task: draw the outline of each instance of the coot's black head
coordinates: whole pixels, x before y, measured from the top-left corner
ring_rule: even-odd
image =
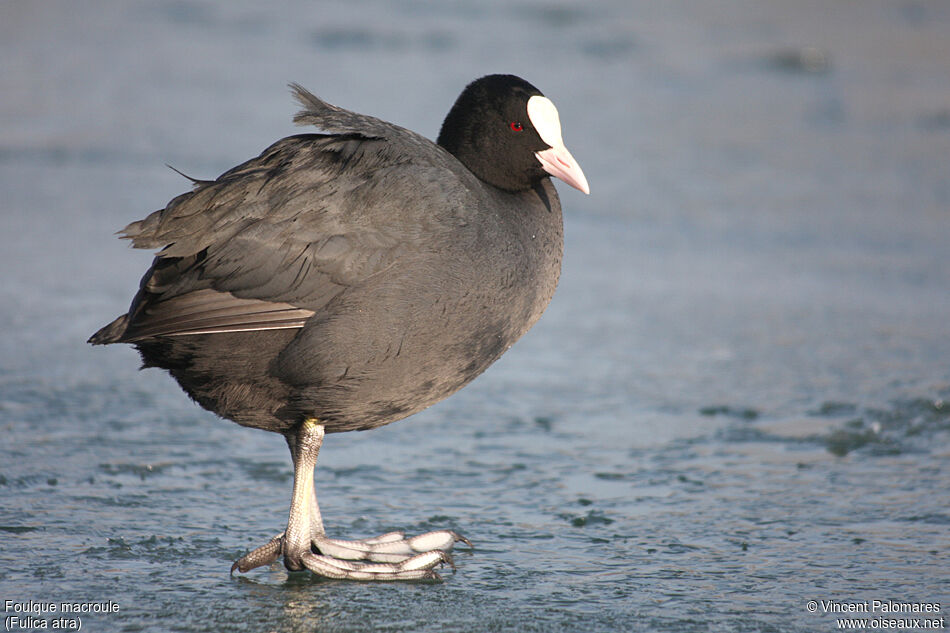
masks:
[[[481,180],[507,191],[519,191],[529,189],[547,176],[554,175],[585,193],[589,193],[589,187],[581,169],[563,144],[557,111],[552,102],[530,83],[514,75],[488,75],[469,84],[458,98],[444,121],[437,143],[450,152]]]

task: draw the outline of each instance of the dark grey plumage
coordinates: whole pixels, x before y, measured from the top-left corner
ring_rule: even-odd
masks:
[[[303,134],[278,141],[259,156],[178,197],[164,209],[126,227],[124,234],[138,248],[161,248],[128,313],[93,336],[91,343],[132,342],[139,348],[146,365],[167,368],[189,394],[203,406],[241,424],[283,433],[306,417],[317,417],[329,432],[369,429],[405,417],[446,397],[480,374],[532,326],[552,297],[558,278],[562,246],[561,213],[557,193],[544,173],[519,192],[505,191],[481,180],[450,153],[408,129],[328,105],[297,85],[293,89],[304,108],[294,119],[336,134]]]
[[[137,248],[160,248],[128,311],[91,337],[91,344],[126,342],[136,345],[146,365],[165,368],[200,405],[240,424],[284,434],[294,462],[294,484],[287,530],[234,562],[232,570],[247,571],[283,558],[286,568],[353,580],[438,579],[435,567],[452,561],[447,551],[466,539],[452,530],[438,530],[413,537],[394,532],[370,539],[347,541],[327,538],[314,491],[313,470],[325,433],[369,429],[403,418],[443,399],[479,375],[537,321],[553,295],[558,280],[563,239],[560,204],[549,174],[587,192],[586,178],[562,142],[556,109],[537,89],[517,77],[496,74],[471,83],[449,111],[436,144],[404,128],[328,105],[298,86],[292,86],[304,109],[294,119],[330,133],[291,136],[212,181],[194,181],[195,188],[123,231]]]

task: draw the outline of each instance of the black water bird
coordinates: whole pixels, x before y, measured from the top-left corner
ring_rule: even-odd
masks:
[[[313,469],[325,433],[370,429],[404,418],[449,396],[484,371],[536,322],[552,297],[558,280],[563,245],[561,207],[550,174],[588,194],[586,177],[562,142],[557,109],[536,87],[513,75],[490,75],[468,84],[446,117],[436,144],[407,129],[327,104],[296,84],[291,87],[303,108],[293,120],[327,132],[287,137],[212,181],[195,181],[195,188],[122,232],[137,248],[159,249],[127,312],[89,338],[92,344],[129,343],[137,346],[146,367],[164,367],[199,405],[239,424],[284,434],[294,462],[294,486],[287,530],[233,564],[242,573],[282,557],[286,567],[335,578],[379,580],[433,578],[455,543],[467,539],[446,529],[409,538],[398,532],[364,540],[342,541],[326,536],[314,492]]]

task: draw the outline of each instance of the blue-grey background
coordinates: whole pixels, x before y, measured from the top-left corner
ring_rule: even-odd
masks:
[[[116,601],[121,612],[82,619],[89,631],[835,631],[834,616],[807,609],[808,600],[940,602],[944,619],[950,610],[950,4],[919,0],[593,1],[231,1],[7,0],[0,13],[0,601]],[[161,371],[138,372],[134,349],[88,347],[86,336],[125,310],[149,258],[112,235],[189,187],[165,162],[197,178],[213,177],[295,130],[287,82],[296,81],[333,103],[384,118],[432,136],[465,83],[489,72],[514,72],[533,82],[559,105],[565,140],[591,181],[589,198],[561,185],[567,235],[562,284],[538,326],[470,388],[413,418],[376,431],[330,436],[319,459],[316,482],[329,531],[342,537],[452,527],[476,542],[441,585],[347,584],[264,568],[230,579],[230,562],[283,528],[291,489],[291,465],[282,438],[225,422],[194,406]]]

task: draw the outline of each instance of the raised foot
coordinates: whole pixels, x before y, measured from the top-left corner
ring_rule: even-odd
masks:
[[[285,541],[283,533],[241,558],[232,565],[231,572],[237,570],[243,573],[260,566],[267,565],[275,561],[283,554],[287,563],[297,561],[312,572],[325,577],[358,580],[399,580],[440,579],[434,568],[446,563],[454,568],[449,552],[458,541],[472,547],[471,541],[453,531],[441,530],[406,538],[402,532],[393,532],[369,539],[355,540],[330,539],[322,535],[311,537],[311,552],[285,552]],[[293,569],[300,569],[294,563]]]

